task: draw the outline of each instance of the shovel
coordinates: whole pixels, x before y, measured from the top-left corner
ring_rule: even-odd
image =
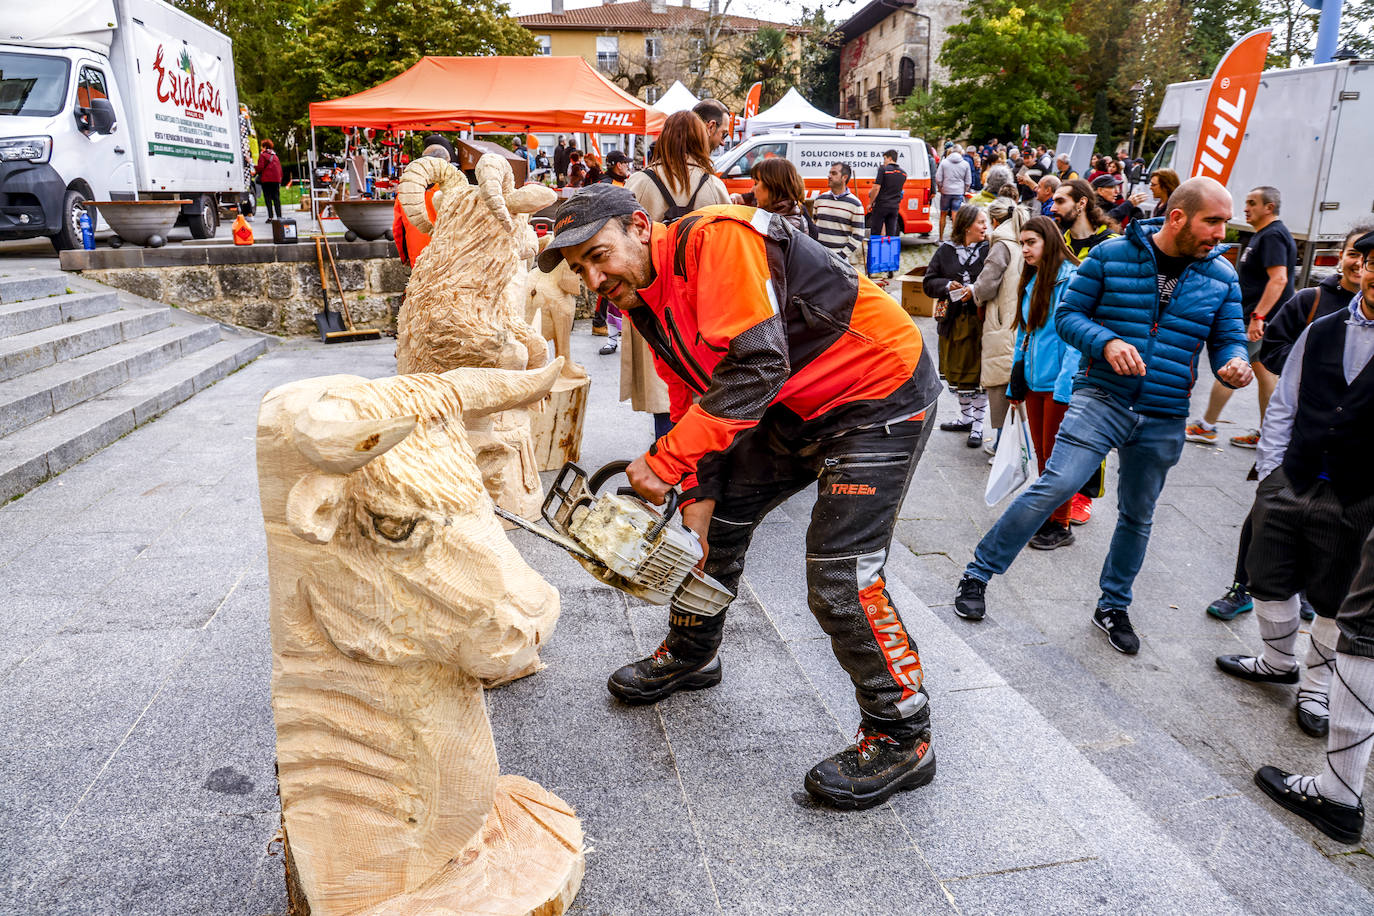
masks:
[[[325,272],[322,245],[328,243],[323,236],[314,236],[324,306],[324,310],[315,316],[322,342],[327,344],[352,341],[381,339],[381,332],[374,329],[355,329],[350,321],[345,326],[344,315],[330,310],[329,305],[328,285]],[[334,275],[343,308],[348,309],[335,266]],[[331,267],[334,263],[331,250],[330,255]]]

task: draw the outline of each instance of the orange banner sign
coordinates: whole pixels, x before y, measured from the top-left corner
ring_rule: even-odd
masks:
[[[1199,130],[1199,138],[1193,161],[1192,177],[1211,177],[1225,185],[1236,160],[1258,89],[1272,35],[1272,29],[1259,29],[1249,33],[1237,41],[1222,59],[1214,74]]]
[[[751,86],[747,95],[742,115],[743,118],[747,120],[757,114],[761,97],[762,83],[758,81]]]

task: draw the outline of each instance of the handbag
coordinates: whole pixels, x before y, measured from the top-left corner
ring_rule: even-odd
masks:
[[[1031,475],[1031,469],[1037,462],[1035,450],[1031,439],[1023,405],[1018,403],[1011,410],[990,470],[985,490],[985,503],[992,507],[1027,483]]]
[[[1025,400],[1029,392],[1029,388],[1025,373],[1025,357],[1028,351],[1029,335],[1027,334],[1023,339],[1023,343],[1021,348],[1022,358],[1014,361],[1011,370],[1007,391],[1007,396],[1010,401],[1020,402]]]

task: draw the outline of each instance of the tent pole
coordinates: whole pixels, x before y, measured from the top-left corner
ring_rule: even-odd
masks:
[[[310,153],[309,158],[310,171],[308,188],[310,195],[312,220],[318,222],[318,205],[314,182],[314,172],[317,166],[317,158],[315,126],[312,120],[311,125]]]

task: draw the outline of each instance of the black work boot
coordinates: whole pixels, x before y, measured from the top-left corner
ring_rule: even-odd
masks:
[[[930,745],[931,734],[927,727],[905,738],[892,737],[870,726],[860,725],[854,745],[818,763],[807,775],[804,783],[808,792],[822,802],[843,810],[860,810],[878,805],[897,792],[927,785],[935,776],[936,760]]]
[[[628,664],[615,671],[608,680],[608,690],[623,702],[636,705],[654,703],[680,690],[694,690],[708,688],[720,683],[722,676],[721,665],[714,651],[706,658],[684,659],[677,657],[669,647],[670,637],[651,656]]]

